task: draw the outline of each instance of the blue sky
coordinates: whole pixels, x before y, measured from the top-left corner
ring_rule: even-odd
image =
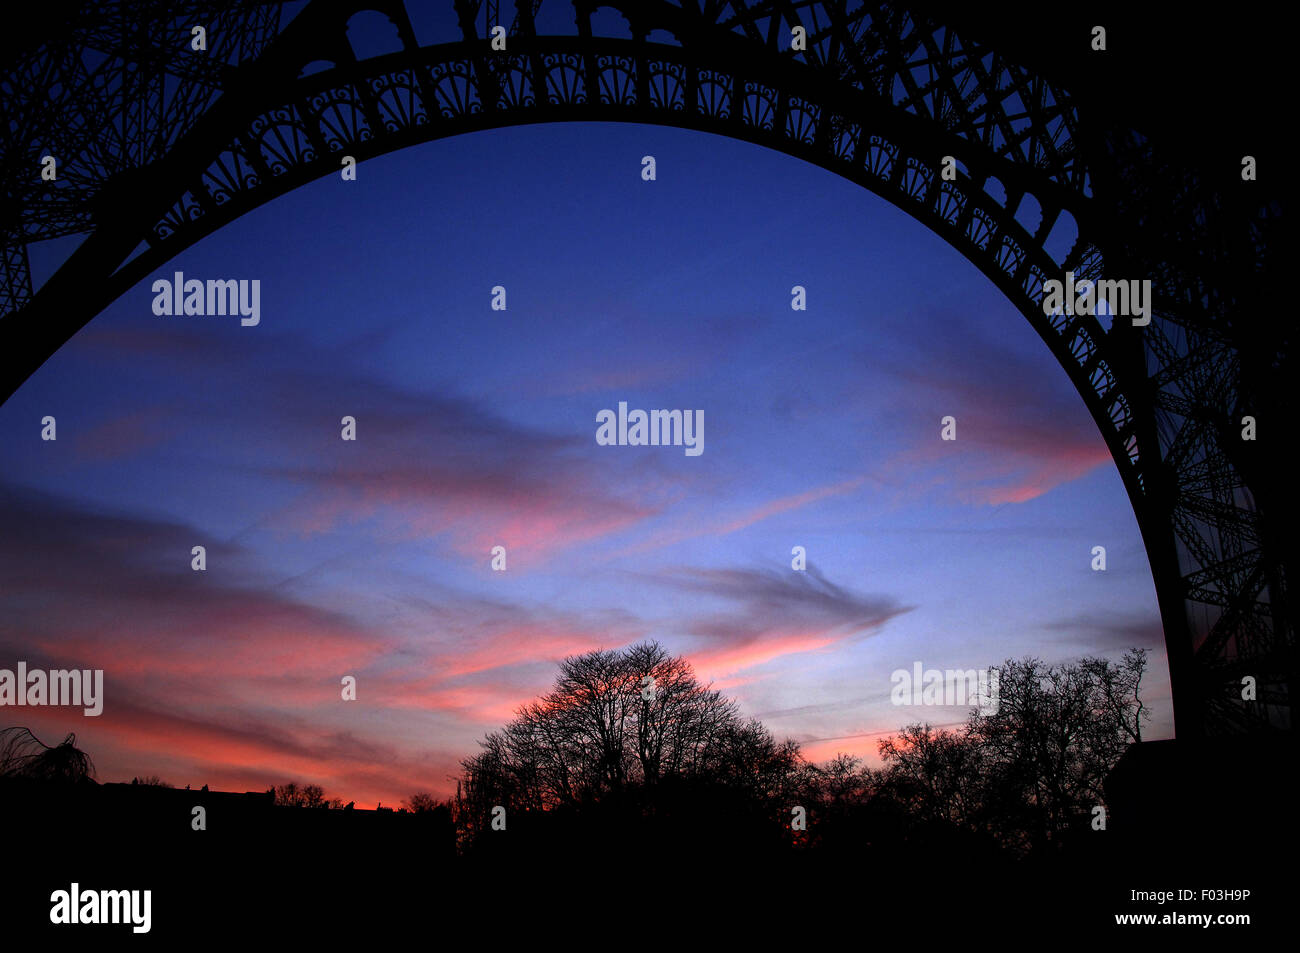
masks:
[[[98,720],[55,708],[24,715],[42,737],[74,730],[108,780],[156,772],[174,782],[244,790],[297,778],[363,805],[427,789],[444,793],[457,763],[518,704],[545,690],[562,655],[655,637],[817,761],[844,750],[873,759],[878,737],[911,721],[960,722],[965,709],[892,707],[889,674],[900,667],[972,668],[1031,653],[1048,661],[1150,648],[1150,738],[1172,735],[1167,670],[1152,580],[1136,522],[1104,443],[1065,374],[1023,318],[976,269],[905,213],[834,174],[763,148],[706,134],[633,124],[560,124],[495,130],[438,141],[363,163],[354,182],[324,178],[235,221],[129,291],[62,349],[0,409],[3,590],[0,659],[105,668],[106,712]],[[622,400],[631,408],[703,409],[705,453],[691,458],[679,447],[598,447],[595,415]],[[220,316],[154,316],[150,283],[180,270],[189,278],[261,279],[261,324]],[[343,674],[358,677],[358,701],[341,702],[338,685]],[[190,571],[190,546],[208,547],[208,571]],[[507,572],[490,570],[491,546],[507,547]],[[56,416],[58,441],[41,442],[39,420]],[[358,440],[340,440],[341,416],[356,416]],[[958,440],[940,441],[942,416],[956,416]],[[791,311],[791,286],[807,288],[807,311]],[[1107,547],[1107,572],[1090,570],[1093,546]],[[507,311],[489,309],[494,285],[507,288]],[[657,180],[641,180],[641,156],[656,157]],[[806,547],[808,571],[790,568],[794,545]]]

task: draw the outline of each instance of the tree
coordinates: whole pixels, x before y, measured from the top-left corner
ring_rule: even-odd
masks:
[[[95,770],[91,758],[75,746],[75,734],[69,733],[59,745],[52,747],[44,745],[24,726],[0,730],[0,778],[74,784],[93,783]]]
[[[958,731],[937,731],[926,725],[909,725],[900,735],[882,740],[879,751],[886,765],[881,788],[905,807],[912,817],[950,823],[996,836],[1003,845],[1019,851],[1055,848],[1064,833],[1090,819],[1092,808],[1104,800],[1103,782],[1130,744],[1141,740],[1141,723],[1150,716],[1138,695],[1146,662],[1143,649],[1127,652],[1120,663],[1093,657],[1051,667],[1037,659],[1007,660],[999,670],[997,712],[988,715],[973,707],[964,726]]]
[[[413,794],[404,801],[404,807],[411,813],[415,814],[432,812],[444,804],[433,795],[424,791],[420,791]]]
[[[516,710],[515,718],[480,741],[480,753],[464,760],[454,814],[466,845],[487,828],[494,807],[505,807],[512,823],[591,811],[598,821],[583,828],[615,831],[631,817],[658,818],[659,827],[623,831],[651,840],[673,830],[701,831],[694,820],[708,815],[711,833],[725,823],[735,846],[785,830],[786,843],[815,849],[887,843],[914,853],[916,846],[979,851],[1005,847],[1017,852],[1057,849],[1067,831],[1081,827],[1102,798],[1102,783],[1129,745],[1139,740],[1147,712],[1139,696],[1146,653],[1133,649],[1118,663],[1094,657],[1051,667],[1036,659],[1007,660],[999,671],[997,712],[989,715],[975,707],[957,731],[912,724],[879,744],[884,767],[873,772],[845,754],[821,765],[808,764],[795,741],[779,741],[759,721],[743,719],[735,703],[697,680],[689,663],[650,641],[618,651],[602,650],[564,659],[553,690]],[[788,827],[793,806],[805,807],[810,827],[797,835]]]
[[[981,811],[986,798],[987,766],[984,751],[965,733],[935,730],[928,725],[909,725],[896,737],[885,738],[879,745],[880,755],[889,767],[884,783],[890,795],[907,807],[912,817],[979,828]]]
[[[1065,831],[1090,816],[1092,807],[1104,801],[1103,782],[1130,744],[1140,739],[1140,725],[1147,713],[1137,694],[1145,664],[1145,652],[1138,650],[1127,653],[1119,664],[1100,658],[1085,658],[1076,663],[1048,666],[1034,658],[1005,662],[1000,674],[997,713],[985,715],[973,710],[966,729],[983,753],[999,796],[1023,809],[1022,831],[1036,849],[1044,849]]]
[[[278,806],[317,808],[329,807],[322,788],[317,785],[304,785],[300,787],[296,782],[291,782],[272,788],[274,803]]]
[[[733,795],[764,803],[793,789],[804,764],[794,742],[778,743],[758,721],[743,721],[734,702],[697,680],[689,663],[648,641],[619,651],[599,650],[563,659],[552,692],[519,708],[513,721],[482,739],[480,753],[463,761],[461,816],[482,827],[494,806],[528,814],[580,809],[601,802],[652,803],[650,792],[671,781],[677,791],[685,783],[725,787]]]

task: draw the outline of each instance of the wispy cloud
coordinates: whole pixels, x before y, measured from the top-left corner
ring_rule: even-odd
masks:
[[[911,484],[913,488],[946,488],[958,501],[993,505],[1028,502],[1111,461],[1109,450],[1080,397],[1062,370],[1047,354],[1030,355],[990,336],[956,314],[930,317],[940,331],[927,341],[925,353],[908,354],[884,365],[901,383],[909,398],[895,410],[912,436],[884,467],[892,479]],[[941,417],[952,415],[957,421],[957,441],[940,440]]]
[[[198,336],[122,327],[98,332],[95,340],[124,363],[147,358],[154,373],[169,372],[181,382],[174,401],[193,429],[220,433],[230,426],[229,407],[208,401],[203,381],[219,382],[221,391],[253,411],[234,445],[240,451],[219,465],[302,490],[265,524],[298,534],[320,534],[347,523],[357,527],[378,518],[381,532],[401,537],[446,535],[456,553],[485,558],[492,545],[506,545],[514,568],[526,568],[554,552],[623,531],[659,512],[645,485],[654,475],[639,476],[628,459],[618,481],[597,478],[586,455],[592,440],[571,432],[555,433],[505,417],[482,402],[435,385],[416,391],[358,372],[352,355],[286,333],[260,335],[240,353],[219,342],[207,350]],[[345,414],[356,419],[357,441],[340,440],[341,419]],[[142,428],[151,418],[124,417],[117,439]],[[93,438],[94,447],[114,442],[113,433]]]
[[[721,537],[746,529],[775,516],[801,509],[831,498],[849,494],[861,487],[868,478],[858,477],[776,498],[738,513],[716,517],[701,517],[697,514],[684,514],[676,517],[674,527],[659,530],[642,541],[617,551],[614,556],[633,555],[667,547],[691,539]]]
[[[910,610],[888,597],[863,595],[831,582],[811,563],[805,572],[758,569],[704,569],[665,571],[657,579],[678,589],[712,596],[731,604],[727,612],[692,617],[687,623],[689,634],[698,637],[689,654],[698,671],[708,677],[722,677],[766,663],[780,657],[810,652],[871,635],[889,620]]]
[[[9,609],[0,622],[0,656],[50,667],[105,669],[105,714],[77,724],[112,780],[131,772],[152,773],[158,760],[187,777],[242,790],[295,778],[323,784],[364,802],[439,784],[473,748],[473,739],[507,721],[517,706],[549,688],[558,659],[597,648],[621,646],[645,635],[636,618],[609,610],[577,615],[437,588],[433,601],[407,596],[402,620],[425,623],[427,637],[333,611],[290,594],[259,568],[254,554],[221,542],[210,543],[208,573],[190,570],[188,544],[199,535],[193,527],[167,520],[99,509],[10,484],[0,484],[0,524],[13,530],[0,537],[0,598]],[[31,710],[23,715],[61,738],[68,715],[55,710]],[[412,736],[436,739],[446,752],[425,766],[412,752]],[[358,677],[358,703],[341,702],[340,678],[344,673]]]
[[[1164,651],[1164,634],[1162,622],[1157,615],[1146,613],[1102,611],[1058,620],[1045,624],[1043,628],[1059,634],[1054,640],[1056,644],[1088,648],[1094,652],[1106,653],[1137,648],[1159,651]]]

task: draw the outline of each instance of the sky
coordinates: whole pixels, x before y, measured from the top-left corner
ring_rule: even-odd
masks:
[[[958,724],[966,707],[891,705],[892,671],[984,667],[1029,654],[1051,663],[1148,648],[1149,739],[1173,736],[1168,673],[1152,577],[1129,500],[1096,426],[1046,345],[994,286],[941,239],[879,197],[829,172],[765,148],[705,133],[635,124],[560,123],[484,131],[421,145],[360,164],[356,181],[323,178],[239,218],[145,279],[88,324],[0,409],[0,668],[103,668],[106,700],[99,718],[68,708],[0,708],[0,727],[23,723],[49,745],[73,731],[106,782],[155,773],[175,785],[246,791],[297,780],[368,808],[422,790],[450,794],[459,762],[522,704],[547,690],[564,655],[656,639],[814,761],[845,751],[878,766],[877,741],[909,723]],[[179,271],[187,278],[260,280],[261,321],[253,328],[230,316],[154,315],[152,281]],[[703,411],[703,448],[598,445],[597,413],[627,408]],[[36,251],[39,281],[65,248]],[[56,417],[57,440],[40,439],[44,416]],[[344,415],[356,418],[356,441],[340,439]],[[957,440],[940,439],[945,415],[956,417]],[[791,310],[793,286],[806,288],[806,311]],[[190,568],[194,545],[206,547],[207,569]],[[1106,547],[1107,571],[1091,570],[1096,545]],[[641,179],[644,155],[656,157],[656,180]],[[506,311],[491,309],[493,287],[506,288]],[[340,697],[345,675],[357,680],[356,701]],[[490,567],[496,545],[506,547],[506,571]],[[807,551],[807,570],[791,568],[794,546]]]

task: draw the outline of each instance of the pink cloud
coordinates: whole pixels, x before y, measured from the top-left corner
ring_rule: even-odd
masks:
[[[659,580],[677,588],[727,601],[732,606],[724,613],[699,616],[686,622],[686,629],[697,641],[687,654],[698,672],[707,679],[733,676],[786,656],[816,652],[871,635],[881,629],[890,619],[910,610],[885,597],[863,595],[832,582],[812,563],[803,573],[757,569],[698,569],[661,573]],[[790,662],[783,671],[793,671]]]
[[[686,517],[686,525],[675,529],[660,531],[641,543],[619,550],[614,556],[633,555],[668,546],[690,539],[705,537],[717,537],[740,531],[774,516],[799,509],[829,498],[849,493],[861,486],[868,478],[859,477],[776,498],[735,516],[710,520],[693,515]]]
[[[302,474],[311,485],[308,494],[281,512],[272,522],[298,532],[314,534],[330,531],[343,521],[355,523],[374,518],[382,519],[390,536],[409,539],[446,535],[457,554],[486,560],[493,545],[504,545],[511,568],[526,568],[562,550],[626,530],[660,511],[657,505],[625,500],[592,481],[591,475],[568,460],[556,458],[553,472],[542,472],[540,458],[526,463],[481,459],[413,463],[391,448],[369,451],[364,466],[351,466],[332,473]]]
[[[155,773],[160,753],[170,753],[169,768],[173,775],[164,779],[177,784],[205,784],[224,790],[260,790],[289,781],[322,784],[328,795],[341,796],[365,808],[381,800],[390,803],[418,789],[447,790],[446,776],[455,770],[456,759],[448,754],[436,757],[430,765],[428,757],[403,751],[375,739],[348,735],[279,712],[272,716],[242,716],[233,722],[225,718],[219,723],[181,711],[119,702],[106,710],[93,727],[79,734],[79,742],[95,758],[100,780],[127,780],[131,774]],[[96,743],[101,732],[112,738],[103,745]]]
[[[914,386],[933,395],[916,402],[912,429],[919,435],[906,450],[894,456],[884,467],[888,480],[911,494],[942,486],[963,502],[992,505],[1028,502],[1114,461],[1107,445],[1083,407],[1043,401],[1042,396],[1017,392],[1007,385],[912,375]],[[940,418],[949,415],[957,419],[957,440],[940,440]],[[931,411],[928,417],[920,413],[921,406]]]
[[[897,728],[881,731],[824,739],[813,739],[800,742],[802,754],[807,760],[816,763],[825,763],[840,754],[847,754],[862,759],[865,765],[872,767],[879,767],[878,743],[881,739],[895,733]]]
[[[824,649],[848,637],[851,633],[834,634],[823,631],[802,632],[768,632],[751,642],[705,648],[690,653],[690,657],[697,672],[706,679],[731,675],[738,671],[759,666],[781,657]]]

